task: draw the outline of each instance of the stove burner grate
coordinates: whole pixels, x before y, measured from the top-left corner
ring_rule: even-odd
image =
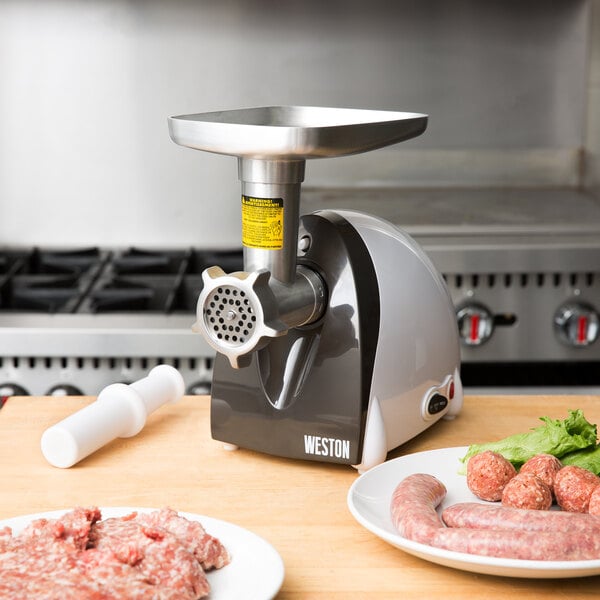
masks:
[[[0,312],[81,313],[85,314],[142,312],[164,314],[194,312],[202,285],[201,274],[206,267],[218,265],[229,272],[240,270],[243,264],[242,250],[143,250],[133,247],[120,251],[106,251],[94,247],[85,249],[49,250],[38,249],[0,251]]]
[[[127,311],[147,311],[155,295],[155,291],[151,288],[141,284],[122,279],[116,279],[103,287],[95,290],[91,292],[91,300],[90,304],[92,312]]]
[[[33,280],[28,276],[15,278],[10,301],[11,307],[15,309],[53,313],[61,311],[71,312],[80,297],[76,276],[56,276]]]
[[[113,259],[112,263],[115,272],[119,274],[176,274],[186,267],[190,257],[191,251],[181,252],[157,252],[142,250],[135,248],[131,248]]]
[[[99,249],[94,247],[80,250],[52,251],[43,251],[38,248],[34,249],[29,259],[30,268],[30,272],[35,273],[58,272],[71,272],[75,274],[80,274],[86,271],[101,260],[101,253]]]

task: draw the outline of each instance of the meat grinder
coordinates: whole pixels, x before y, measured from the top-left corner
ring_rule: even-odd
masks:
[[[349,464],[362,471],[385,461],[388,451],[411,439],[443,417],[455,417],[462,405],[459,340],[454,309],[444,281],[417,243],[397,227],[377,217],[355,211],[323,210],[300,216],[300,191],[307,159],[344,156],[373,150],[420,135],[426,128],[427,116],[417,113],[293,106],[274,106],[175,116],[169,119],[170,138],[178,144],[199,150],[236,156],[241,187],[242,240],[245,270],[228,274],[216,265],[204,271],[194,330],[200,332],[216,351],[211,396],[211,434],[230,448],[243,447],[277,456]]]

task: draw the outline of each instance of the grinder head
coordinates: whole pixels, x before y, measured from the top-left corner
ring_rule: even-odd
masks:
[[[270,274],[265,269],[251,273],[239,272],[227,275],[219,266],[206,269],[203,273],[203,288],[197,304],[197,321],[193,327],[195,331],[200,332],[215,350],[227,356],[233,368],[245,366],[250,362],[252,352],[261,348],[272,338],[286,334],[287,327],[277,316],[277,301],[269,285]]]

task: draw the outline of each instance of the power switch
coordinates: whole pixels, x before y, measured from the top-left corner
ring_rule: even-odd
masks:
[[[452,376],[448,375],[441,384],[433,386],[426,391],[422,398],[420,410],[423,420],[428,421],[432,421],[441,417],[446,413],[450,403],[454,399],[455,393],[455,384]]]
[[[448,405],[448,399],[444,396],[438,393],[437,393],[430,397],[427,406],[427,413],[430,415],[435,415],[445,410]]]

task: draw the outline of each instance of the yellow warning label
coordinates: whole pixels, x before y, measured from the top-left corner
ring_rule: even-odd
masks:
[[[242,195],[242,242],[245,247],[264,249],[281,249],[283,245],[283,225],[284,211],[282,198],[257,198]]]

